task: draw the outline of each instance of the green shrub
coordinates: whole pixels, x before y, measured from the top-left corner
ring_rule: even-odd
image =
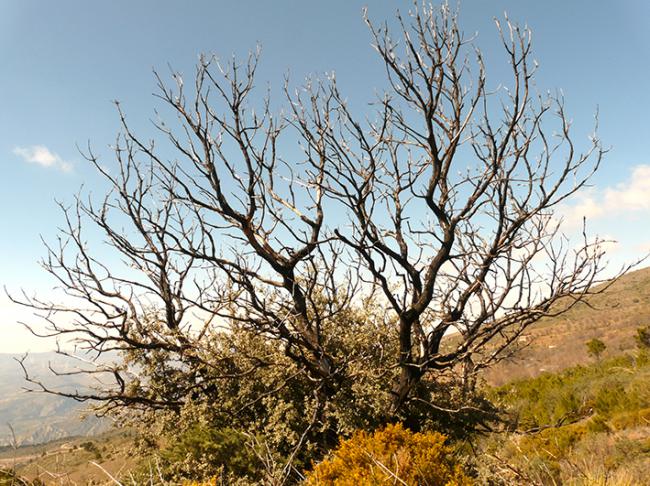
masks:
[[[84,450],[92,454],[94,459],[99,461],[102,457],[101,451],[100,451],[95,443],[90,441],[82,442],[81,446]]]
[[[639,349],[642,350],[646,350],[650,349],[650,326],[644,326],[646,327],[641,327],[637,329],[637,333],[635,337],[635,340]]]
[[[610,419],[610,425],[616,430],[621,430],[641,425],[642,426],[646,426],[650,425],[650,408],[642,408],[644,409],[621,412]]]
[[[604,432],[610,432],[610,428],[608,425],[606,418],[600,415],[595,415],[592,419],[587,422],[587,427],[588,431],[593,433]]]
[[[143,453],[155,457],[162,451],[165,479],[199,479],[213,477],[222,465],[227,473],[239,477],[257,478],[265,467],[254,452],[245,449],[241,436],[232,445],[233,428],[253,435],[265,462],[268,454],[281,471],[290,460],[291,481],[300,480],[297,471],[308,469],[336,446],[338,437],[349,437],[357,430],[375,430],[393,421],[404,421],[408,418],[423,429],[440,431],[450,437],[465,436],[486,420],[487,413],[476,412],[488,408],[490,404],[478,398],[463,396],[454,377],[427,377],[412,392],[418,399],[409,403],[402,416],[393,417],[390,411],[391,392],[380,383],[390,374],[396,380],[398,370],[388,367],[379,375],[376,370],[384,369],[387,353],[394,349],[395,328],[380,309],[365,308],[361,311],[352,308],[337,316],[339,330],[328,344],[333,353],[346,356],[348,373],[356,377],[337,384],[335,394],[324,401],[307,375],[286,357],[284,349],[261,336],[237,329],[213,336],[213,348],[204,350],[201,361],[219,364],[203,371],[201,386],[190,396],[186,397],[182,409],[138,416],[137,428],[145,435],[140,442]],[[446,413],[443,409],[457,409],[462,405],[472,405],[460,413]],[[222,376],[243,376],[241,380],[223,379]],[[379,338],[387,347],[375,346],[374,341]],[[372,325],[373,336],[363,329]],[[294,454],[294,446],[300,442],[302,447]],[[156,385],[164,389],[171,385],[164,383]],[[439,409],[432,409],[428,403],[435,403]],[[231,449],[235,457],[225,457]],[[377,311],[376,318],[368,313]],[[311,423],[317,416],[317,426]]]
[[[499,388],[493,391],[493,398],[506,408],[511,410],[519,429],[528,430],[538,427],[553,426],[574,422],[598,414],[604,422],[625,411],[638,410],[650,407],[650,389],[647,385],[650,375],[650,365],[630,356],[624,355],[588,366],[577,366],[556,374],[546,373],[532,379],[521,380]]]
[[[206,426],[194,425],[178,436],[160,452],[165,468],[166,475],[173,478],[186,477],[209,477],[224,473],[238,477],[246,477],[250,479],[257,479],[258,473],[258,465],[252,451],[246,446],[246,438],[240,433],[229,428],[221,429],[216,429]]]
[[[596,338],[594,338],[586,343],[588,354],[596,359],[600,359],[600,357],[605,350],[606,346],[604,342]]]
[[[535,378],[514,382],[493,391],[493,397],[513,414],[513,425],[520,433],[488,437],[484,446],[485,452],[477,462],[477,473],[486,484],[565,484],[572,485],[595,484],[644,484],[650,472],[650,386],[650,361],[644,358],[645,352],[640,350],[633,355],[622,355],[585,366],[577,366],[555,374],[546,373]],[[503,482],[491,482],[496,474]],[[503,473],[505,464],[510,472]]]

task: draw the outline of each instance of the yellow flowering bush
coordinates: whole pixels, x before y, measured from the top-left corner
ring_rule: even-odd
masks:
[[[218,482],[216,477],[213,478],[207,481],[187,481],[183,483],[183,486],[219,486]]]
[[[438,432],[422,433],[413,433],[399,424],[388,426],[371,434],[364,431],[357,432],[349,439],[342,442],[329,458],[320,463],[308,474],[306,484],[311,486],[320,485],[349,486],[395,484],[441,486],[463,486],[473,484],[452,454],[452,448],[445,444],[446,437]]]

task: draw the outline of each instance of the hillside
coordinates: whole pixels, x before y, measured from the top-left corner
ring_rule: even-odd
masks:
[[[601,294],[589,297],[586,303],[580,303],[562,316],[552,319],[545,319],[529,329],[519,340],[522,349],[511,359],[505,361],[485,373],[485,377],[489,384],[500,385],[517,378],[534,377],[545,371],[556,372],[577,364],[584,364],[593,360],[587,354],[585,342],[593,338],[598,338],[606,344],[605,358],[635,349],[634,337],[637,328],[650,324],[650,268],[644,268],[627,274],[615,282]]]
[[[92,416],[82,420],[83,411],[88,408],[88,404],[82,404],[71,399],[38,392],[28,392],[24,389],[30,386],[24,379],[22,369],[16,360],[20,355],[0,354],[0,425],[0,446],[11,444],[13,440],[9,424],[15,433],[17,444],[36,444],[72,436],[92,435],[106,429],[107,424]],[[74,375],[53,378],[49,368],[50,364],[61,371],[72,370],[76,363],[53,353],[36,353],[28,356],[25,363],[31,374],[48,383],[56,383],[59,388],[66,390],[82,389],[88,386],[88,378],[81,375]]]
[[[112,484],[109,475],[120,476],[133,469],[136,464],[136,459],[132,452],[133,438],[128,430],[106,432],[93,438],[77,437],[55,440],[46,444],[22,446],[15,450],[9,447],[0,448],[0,471],[15,470],[20,476],[34,480],[38,479],[45,484],[67,485]],[[0,474],[0,485],[4,484]]]
[[[516,420],[509,432],[493,434],[486,438],[480,461],[484,461],[490,476],[504,479],[506,484],[637,485],[649,484],[650,469],[650,356],[647,351],[624,354],[586,366],[575,366],[558,373],[543,373],[535,378],[515,381],[490,391],[492,398]]]

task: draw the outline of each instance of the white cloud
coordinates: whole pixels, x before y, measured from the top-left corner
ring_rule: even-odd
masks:
[[[591,220],[606,217],[619,217],[627,215],[631,216],[641,212],[650,211],[650,165],[638,165],[632,169],[632,173],[627,181],[601,190],[592,188],[577,194],[569,204],[563,206],[560,211],[563,216],[565,224],[570,227],[577,227],[581,225],[584,218]]]
[[[598,200],[598,196],[595,190],[591,189],[586,189],[572,198],[571,204],[563,205],[560,209],[560,213],[563,218],[564,224],[570,228],[576,228],[581,226],[585,217],[588,220],[592,220],[603,215],[605,211],[603,206]]]
[[[13,153],[29,163],[33,163],[48,168],[55,168],[64,172],[70,172],[73,167],[72,163],[64,160],[57,154],[51,151],[47,147],[40,145],[33,145],[35,146],[23,147],[16,147],[13,149]]]
[[[609,188],[605,190],[604,200],[605,206],[617,212],[626,211],[643,211],[650,210],[650,165],[640,165],[633,168],[631,179],[626,183],[619,184],[614,188]]]

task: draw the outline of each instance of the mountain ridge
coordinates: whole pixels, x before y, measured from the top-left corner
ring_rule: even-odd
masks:
[[[76,366],[75,360],[51,352],[26,354],[0,353],[0,424],[4,425],[4,430],[0,432],[0,446],[36,444],[72,436],[88,436],[106,430],[108,423],[89,413],[88,405],[68,398],[33,390],[34,386],[25,380],[24,373],[18,361],[24,358],[25,365],[32,376],[62,390],[84,389],[90,386],[90,380],[82,375],[72,375],[60,377],[51,376],[50,365],[62,371],[71,370]]]

